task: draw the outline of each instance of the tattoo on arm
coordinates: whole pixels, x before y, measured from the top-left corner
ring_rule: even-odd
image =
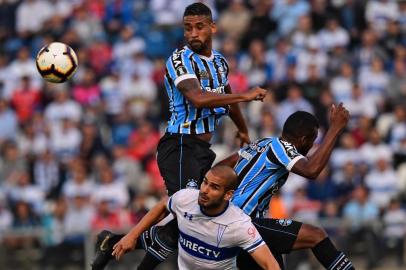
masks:
[[[185,94],[191,91],[195,91],[199,89],[201,89],[201,87],[198,80],[194,78],[190,78],[192,79],[186,79],[178,83],[177,88],[183,93],[181,94]]]

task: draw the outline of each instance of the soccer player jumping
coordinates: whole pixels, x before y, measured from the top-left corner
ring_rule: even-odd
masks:
[[[157,160],[159,169],[165,183],[169,196],[186,187],[198,188],[206,172],[211,168],[215,158],[215,154],[210,148],[210,142],[212,135],[223,115],[229,115],[238,129],[237,135],[241,141],[241,146],[245,143],[250,143],[247,126],[239,108],[238,103],[265,99],[267,90],[257,87],[243,94],[233,94],[228,81],[229,68],[225,58],[218,52],[212,49],[212,37],[216,32],[216,26],[212,18],[211,10],[205,5],[201,3],[194,3],[185,8],[183,19],[184,34],[187,45],[175,51],[169,58],[166,63],[165,87],[168,95],[171,115],[165,134],[160,140],[157,150]],[[154,241],[154,245],[149,248],[146,256],[139,267],[140,270],[149,270],[166,258],[167,252],[177,248],[177,227],[176,220],[172,220],[164,226],[159,227],[154,235],[145,235],[144,239],[147,243],[151,243],[153,238],[159,241]],[[108,260],[108,256],[97,256],[93,264],[93,270],[102,269]],[[114,236],[102,234],[98,238],[114,240]],[[167,245],[158,245],[163,241]]]
[[[313,145],[318,133],[319,124],[317,119],[311,114],[300,110],[290,115],[284,124],[281,137],[268,137],[258,140],[237,152],[218,164],[234,167],[239,179],[240,183],[232,198],[232,202],[253,218],[253,223],[256,227],[276,258],[279,254],[288,253],[293,250],[304,249],[311,249],[316,258],[328,270],[343,270],[354,269],[352,264],[343,252],[338,251],[326,233],[322,228],[292,220],[265,218],[271,198],[283,185],[286,181],[290,172],[303,176],[309,179],[315,179],[326,165],[339,135],[346,126],[350,115],[343,105],[339,104],[338,106],[332,105],[330,113],[330,126],[323,141],[312,155],[306,156]],[[242,269],[256,270],[261,268],[247,256],[243,254],[238,259],[238,266]]]

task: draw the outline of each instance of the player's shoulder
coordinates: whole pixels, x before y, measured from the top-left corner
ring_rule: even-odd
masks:
[[[297,150],[295,146],[290,142],[280,137],[274,140],[271,144],[271,150],[273,154],[277,157],[281,158],[286,157],[290,160],[302,156]]]
[[[223,54],[216,50],[212,50],[214,56],[220,57],[224,59],[225,61],[225,58]]]
[[[197,202],[198,198],[199,190],[193,189],[183,189],[178,191],[172,196],[172,200],[176,201],[176,202],[179,206],[186,205],[190,205],[194,202]]]
[[[168,60],[171,60],[176,59],[182,56],[186,57],[190,57],[191,55],[196,54],[193,51],[186,46],[184,46],[182,47],[176,48],[169,57]]]
[[[294,145],[291,143],[287,141],[280,137],[272,137],[271,145],[272,145],[274,149],[283,148],[284,150],[289,149],[295,149]]]

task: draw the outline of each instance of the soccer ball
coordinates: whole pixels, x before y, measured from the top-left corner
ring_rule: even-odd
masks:
[[[67,45],[63,43],[58,42],[54,42],[43,47],[38,53],[36,59],[36,65],[39,72],[44,79],[50,82],[57,83],[61,83],[66,81],[72,77],[76,70],[78,65],[77,57],[75,53],[72,48]]]

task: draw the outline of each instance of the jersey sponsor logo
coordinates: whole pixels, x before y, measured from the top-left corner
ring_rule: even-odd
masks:
[[[176,69],[182,64],[181,55],[182,54],[184,50],[180,50],[173,54],[172,59],[175,70]]]
[[[290,158],[293,158],[297,156],[298,154],[295,147],[290,143],[282,140],[280,140],[280,141],[284,147],[286,152]]]
[[[246,151],[242,151],[240,155],[240,157],[241,157],[247,160],[251,160],[253,157],[253,155],[252,155]]]
[[[208,86],[209,87],[205,87],[205,89],[206,91],[215,93],[222,94],[224,93],[224,88],[225,88],[224,86],[220,86],[213,89]]]
[[[203,70],[200,70],[199,73],[200,78],[203,79],[209,79],[209,75],[207,71]]]
[[[210,257],[219,258],[219,257],[221,253],[220,251],[213,250],[204,246],[202,246],[189,240],[184,238],[181,235],[179,239],[179,240],[182,246],[188,249]]]
[[[292,224],[292,220],[288,219],[278,219],[278,223],[282,226],[288,226]]]
[[[259,152],[257,153],[262,153],[266,151],[268,147],[269,146],[259,146],[259,145],[255,143],[251,143],[249,146],[249,148],[253,150]]]
[[[239,253],[240,249],[239,247],[216,247],[196,238],[186,234],[180,231],[179,242],[183,250],[193,257],[195,257],[208,260],[219,261],[232,258],[236,256]]]
[[[248,235],[252,236],[251,237],[251,238],[255,238],[256,234],[256,229],[253,227],[249,227],[247,231]]]
[[[181,76],[187,73],[186,69],[184,68],[186,67],[180,66],[176,68],[176,72],[177,76]]]

